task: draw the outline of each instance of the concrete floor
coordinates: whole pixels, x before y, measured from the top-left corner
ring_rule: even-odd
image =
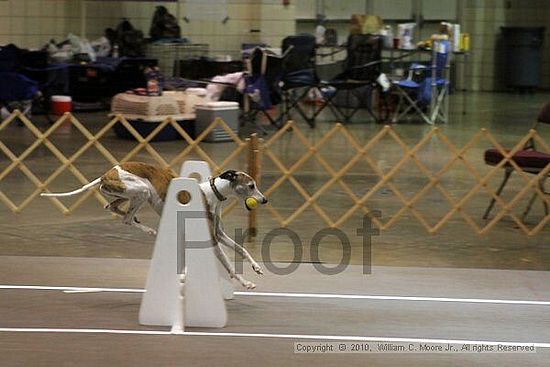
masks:
[[[372,244],[372,276],[340,276],[319,278],[305,270],[282,278],[266,273],[266,280],[257,280],[258,291],[401,295],[441,297],[550,300],[547,273],[550,269],[549,227],[533,237],[524,236],[508,218],[500,222],[494,231],[483,237],[477,236],[457,217],[437,235],[430,235],[414,220],[405,217],[398,225],[374,238]],[[398,301],[334,301],[288,300],[239,297],[228,304],[230,324],[224,331],[333,335],[432,337],[452,339],[541,342],[549,344],[547,306],[496,306],[402,302]],[[0,348],[9,356],[2,365],[173,365],[174,361],[191,361],[196,365],[257,363],[278,365],[349,364],[395,365],[406,363],[413,365],[542,365],[548,355],[543,348],[535,355],[520,354],[508,355],[306,355],[292,354],[292,340],[201,336],[88,335],[0,332]],[[0,206],[0,278],[3,284],[142,288],[154,240],[108,216],[96,201],[89,200],[71,216],[65,217],[46,201],[37,200],[17,216]],[[0,327],[101,328],[143,329],[136,322],[139,294],[100,293],[68,296],[59,292],[0,289]],[[504,146],[512,145],[527,132],[541,104],[549,99],[549,94],[523,95],[468,93],[467,98],[468,114],[462,115],[462,94],[453,96],[451,122],[440,129],[459,147],[482,127],[488,128]],[[261,236],[278,225],[264,211],[259,211],[260,238],[246,245],[259,261],[293,261],[293,246],[281,240],[273,244],[269,260],[262,256]],[[313,212],[306,212],[292,227],[302,238],[304,255],[300,262],[311,263],[309,239],[325,226]],[[32,186],[18,174],[11,174],[0,183],[0,190],[19,201],[32,191]],[[18,154],[31,143],[31,135],[15,125],[0,133],[0,139]],[[58,163],[45,149],[39,149],[28,161],[28,166],[44,179]],[[77,161],[86,177],[97,177],[109,166],[105,160],[90,151]],[[350,237],[352,265],[362,263],[361,239],[354,234],[362,219],[357,214],[342,229]],[[430,129],[426,125],[409,121],[393,126],[408,145],[416,142]],[[427,196],[420,208],[432,224],[448,210],[438,195]],[[299,201],[287,186],[269,198],[282,213],[290,213]],[[396,178],[394,183],[408,196],[422,186],[417,170],[411,169]],[[399,208],[395,196],[386,190],[375,196],[372,208],[382,209],[385,220]],[[67,154],[76,151],[83,141],[70,129],[51,138]],[[312,162],[299,179],[309,191],[317,187],[328,177]],[[458,171],[444,181],[445,187],[458,196],[471,184],[464,172]],[[342,257],[340,244],[326,241],[321,244],[320,260],[331,265]],[[441,145],[432,144],[421,154],[435,170],[447,159]],[[287,164],[295,160],[300,151],[299,143],[289,137],[276,148]],[[372,157],[384,167],[391,167],[400,149],[390,142]],[[381,125],[359,122],[348,126],[358,141],[367,139],[380,129]],[[331,216],[337,217],[348,202],[335,188],[326,197]],[[373,177],[350,174],[347,183],[360,194],[375,183]],[[119,158],[134,145],[110,136],[101,141]],[[343,141],[336,141],[338,148],[329,152],[327,159],[336,164],[346,161],[351,153]],[[244,210],[238,208],[225,219],[230,232],[246,223]],[[326,115],[327,120],[311,131],[298,120],[298,125],[314,141],[333,126]],[[94,131],[106,120],[103,113],[76,115]],[[481,141],[467,156],[483,172],[482,152],[489,144]],[[263,188],[279,176],[272,163],[264,159]],[[207,144],[205,149],[220,162],[228,150],[227,144]],[[168,158],[181,149],[181,142],[154,144]],[[79,185],[70,175],[62,175],[53,184],[62,191]],[[481,197],[467,208],[478,221],[488,198]],[[527,220],[533,226],[543,215],[541,207],[536,207]],[[154,226],[158,220],[149,209],[141,215],[141,220]],[[507,198],[522,185],[522,180],[517,179],[510,184]],[[244,159],[240,156],[233,166],[244,168]],[[540,131],[548,143],[550,134],[549,128]],[[2,155],[0,169],[9,164]],[[470,313],[477,316],[463,322]],[[137,159],[148,159],[144,153]]]
[[[346,363],[352,365],[394,365],[404,363],[406,355],[396,354],[299,355],[293,353],[293,341],[305,342],[313,335],[329,341],[337,337],[400,340],[410,343],[427,340],[452,341],[459,349],[463,343],[496,342],[537,343],[537,352],[532,354],[423,354],[409,355],[411,365],[515,365],[544,366],[550,354],[549,301],[539,305],[527,303],[544,299],[550,293],[548,272],[532,271],[374,267],[371,275],[365,276],[360,266],[352,266],[337,276],[320,275],[310,264],[302,264],[292,276],[282,277],[269,273],[258,279],[247,268],[244,275],[258,282],[258,292],[238,292],[233,300],[227,301],[228,323],[224,329],[187,329],[188,335],[172,336],[167,327],[143,327],[136,322],[142,293],[128,291],[142,289],[148,269],[148,260],[72,258],[1,257],[0,266],[5,270],[0,276],[0,347],[5,365],[106,365],[173,365],[175,361],[203,365],[221,364],[229,366],[256,363],[260,358],[262,365],[302,365]],[[23,286],[30,285],[123,289],[119,291],[66,292],[61,289],[6,289],[6,284]],[[364,295],[365,299],[311,298],[317,295]],[[525,304],[499,304],[497,300],[525,301]],[[371,296],[395,296],[377,300]],[[302,296],[288,298],[289,293]],[[410,299],[422,295],[424,300]],[[440,297],[446,297],[448,302],[441,302]],[[118,336],[113,330],[126,333]],[[90,334],[82,330],[96,330]]]

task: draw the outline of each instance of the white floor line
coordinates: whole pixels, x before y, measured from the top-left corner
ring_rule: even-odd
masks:
[[[26,290],[45,290],[62,291],[68,293],[84,293],[103,292],[126,293],[143,293],[146,291],[144,289],[130,288],[107,288],[85,287],[61,286],[50,286],[28,285],[0,285],[0,289],[11,289],[18,290],[16,289]]]
[[[147,335],[172,335],[170,331],[154,330],[138,330],[116,329],[106,329],[84,328],[0,328],[0,332],[32,333],[70,333],[93,334],[124,334]]]
[[[240,296],[272,297],[293,298],[341,299],[360,300],[390,300],[401,301],[432,302],[465,303],[498,304],[521,305],[550,306],[550,301],[522,300],[489,299],[473,298],[428,297],[420,296],[373,295],[334,294],[324,293],[298,293],[276,292],[245,292],[237,291],[233,294]],[[129,288],[105,288],[83,287],[46,286],[26,285],[0,285],[0,289],[46,290],[62,291],[66,293],[86,293],[103,292],[126,293],[143,293],[145,289]]]
[[[319,340],[328,341],[352,341],[375,342],[409,342],[426,343],[449,344],[467,344],[472,345],[477,344],[492,345],[515,346],[533,346],[537,348],[550,348],[550,343],[532,342],[499,341],[481,340],[443,339],[430,338],[384,337],[356,336],[332,335],[285,334],[253,333],[213,332],[193,332],[185,331],[179,335],[190,336],[232,337],[266,338]],[[174,335],[170,331],[109,329],[81,329],[59,328],[0,328],[0,332],[42,333],[52,333],[111,334],[155,335]]]
[[[534,305],[550,306],[550,301],[513,300],[493,299],[465,298],[431,297],[416,296],[370,295],[335,294],[303,293],[266,292],[265,292],[234,292],[235,295],[244,296],[276,297],[291,298],[306,298],[329,299],[345,299],[386,300],[409,301],[443,302],[468,303],[503,304]]]

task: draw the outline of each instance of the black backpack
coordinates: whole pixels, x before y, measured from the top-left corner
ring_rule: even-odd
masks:
[[[162,6],[157,6],[153,17],[151,26],[150,31],[150,38],[154,41],[163,38],[181,38],[181,30],[178,24],[176,17],[169,13],[166,7]]]

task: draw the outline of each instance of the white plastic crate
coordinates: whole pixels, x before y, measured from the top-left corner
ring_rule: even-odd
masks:
[[[237,102],[218,101],[220,102],[209,102],[204,104],[200,104],[195,106],[196,111],[195,130],[196,137],[209,127],[212,122],[217,118],[221,118],[231,129],[236,134],[238,134],[239,124],[239,106]],[[217,126],[205,137],[204,141],[213,142],[230,141],[231,138],[228,132],[220,126]]]

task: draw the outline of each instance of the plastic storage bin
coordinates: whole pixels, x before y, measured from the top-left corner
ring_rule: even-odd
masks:
[[[204,104],[196,105],[195,135],[198,136],[209,127],[212,122],[217,118],[221,118],[236,134],[238,133],[239,123],[238,114],[239,116],[239,106],[237,102],[232,102],[221,101],[217,102],[209,102]],[[232,140],[230,136],[226,130],[220,126],[217,126],[205,137],[204,141],[209,142],[215,142],[228,141]]]

